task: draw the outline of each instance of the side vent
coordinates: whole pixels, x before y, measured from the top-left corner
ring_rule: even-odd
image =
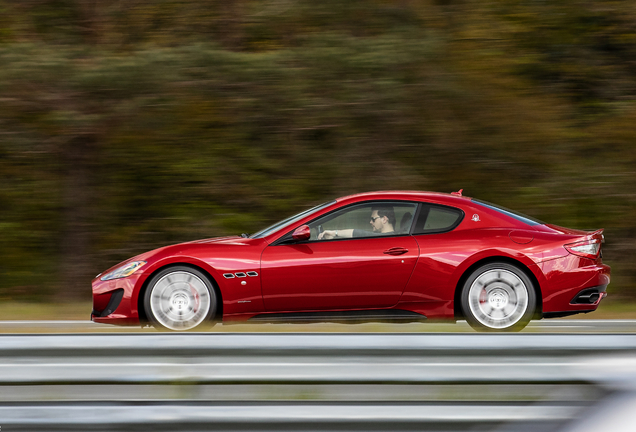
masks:
[[[244,272],[239,272],[235,273],[235,276],[239,278],[243,278],[247,276],[246,275]]]
[[[256,271],[249,271],[248,270],[247,275],[251,277],[255,277],[259,275],[258,274]]]
[[[230,273],[226,273],[222,275],[227,279],[231,279],[235,277],[234,274]]]

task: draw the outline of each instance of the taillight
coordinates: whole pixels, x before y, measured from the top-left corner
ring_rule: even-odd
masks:
[[[568,244],[563,246],[571,253],[575,255],[591,259],[598,259],[599,253],[601,246],[601,240],[597,238],[587,240]]]

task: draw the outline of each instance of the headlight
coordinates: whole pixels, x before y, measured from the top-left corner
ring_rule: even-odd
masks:
[[[146,261],[134,261],[119,267],[112,271],[101,277],[102,282],[103,281],[126,277],[132,274],[141,267],[146,264]]]

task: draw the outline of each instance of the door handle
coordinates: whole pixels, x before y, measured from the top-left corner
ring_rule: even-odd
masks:
[[[400,255],[404,254],[408,252],[408,249],[401,247],[393,247],[383,252],[384,254],[393,255]]]

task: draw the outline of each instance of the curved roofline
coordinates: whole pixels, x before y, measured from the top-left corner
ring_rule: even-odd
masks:
[[[404,198],[449,198],[453,200],[456,199],[466,199],[470,200],[473,198],[463,195],[461,196],[450,193],[423,191],[410,191],[396,190],[394,191],[375,191],[359,193],[336,198],[336,202],[341,202],[360,198],[375,197],[381,198],[383,196],[392,196],[390,197],[400,196]]]

